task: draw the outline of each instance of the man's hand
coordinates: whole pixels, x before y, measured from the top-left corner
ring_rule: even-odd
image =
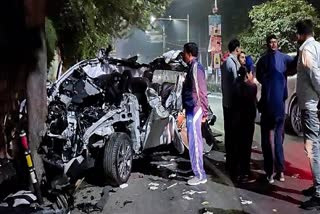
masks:
[[[205,123],[207,121],[208,117],[206,116],[207,117],[202,117],[202,123]]]

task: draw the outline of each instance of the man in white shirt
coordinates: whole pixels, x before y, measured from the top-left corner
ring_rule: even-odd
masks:
[[[297,69],[297,93],[298,103],[301,110],[301,113],[304,136],[305,150],[310,160],[310,164],[312,171],[314,183],[312,187],[306,190],[303,190],[302,193],[307,196],[313,196],[310,200],[302,203],[301,208],[309,210],[320,208],[320,130],[320,123],[317,114],[317,105],[319,101],[320,93],[320,43],[316,41],[313,36],[313,24],[311,20],[303,20],[296,23],[298,42],[300,45]]]

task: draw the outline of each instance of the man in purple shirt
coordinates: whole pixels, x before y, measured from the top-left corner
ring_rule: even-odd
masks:
[[[208,107],[207,88],[205,76],[205,72],[203,66],[197,61],[198,51],[198,46],[194,43],[188,43],[184,45],[183,56],[184,60],[188,65],[189,67],[184,84],[183,89],[182,95],[184,108],[186,113],[187,125],[188,138],[189,144],[189,153],[193,171],[195,175],[195,177],[189,180],[188,183],[190,185],[197,185],[206,183],[207,181],[206,173],[205,173],[203,165],[203,142],[201,128],[202,122],[205,122],[207,118]]]

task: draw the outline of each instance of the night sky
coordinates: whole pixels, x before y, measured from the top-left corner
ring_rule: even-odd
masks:
[[[174,18],[186,18],[188,13],[190,16],[190,40],[200,44],[203,65],[206,64],[206,51],[208,47],[209,38],[208,31],[208,15],[212,13],[212,9],[214,4],[214,0],[174,0],[163,17],[167,17],[170,15]],[[222,29],[223,47],[225,47],[229,40],[236,37],[236,35],[247,28],[248,28],[249,23],[248,12],[253,6],[267,1],[265,0],[218,0],[219,14],[222,14]],[[161,55],[162,51],[162,43],[148,43],[146,35],[141,30],[135,30],[129,38],[121,41],[117,47],[117,54],[121,57],[125,57],[139,53],[142,57],[144,61],[149,61],[155,57]],[[167,49],[181,49],[183,44],[186,42],[186,23],[182,21],[179,25],[166,22],[165,21],[167,38]],[[310,2],[315,4],[320,8],[320,0],[310,0]]]

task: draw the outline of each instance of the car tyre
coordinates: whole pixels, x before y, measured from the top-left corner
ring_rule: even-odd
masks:
[[[133,152],[132,146],[132,142],[127,134],[123,133],[115,133],[110,136],[110,139],[106,139],[104,153],[103,165],[104,173],[106,177],[108,182],[112,185],[117,186],[127,182],[130,176],[132,168]]]
[[[290,111],[290,125],[292,129],[297,136],[302,136],[303,134],[302,129],[301,116],[301,112],[299,107],[297,101],[294,101],[292,104]]]

